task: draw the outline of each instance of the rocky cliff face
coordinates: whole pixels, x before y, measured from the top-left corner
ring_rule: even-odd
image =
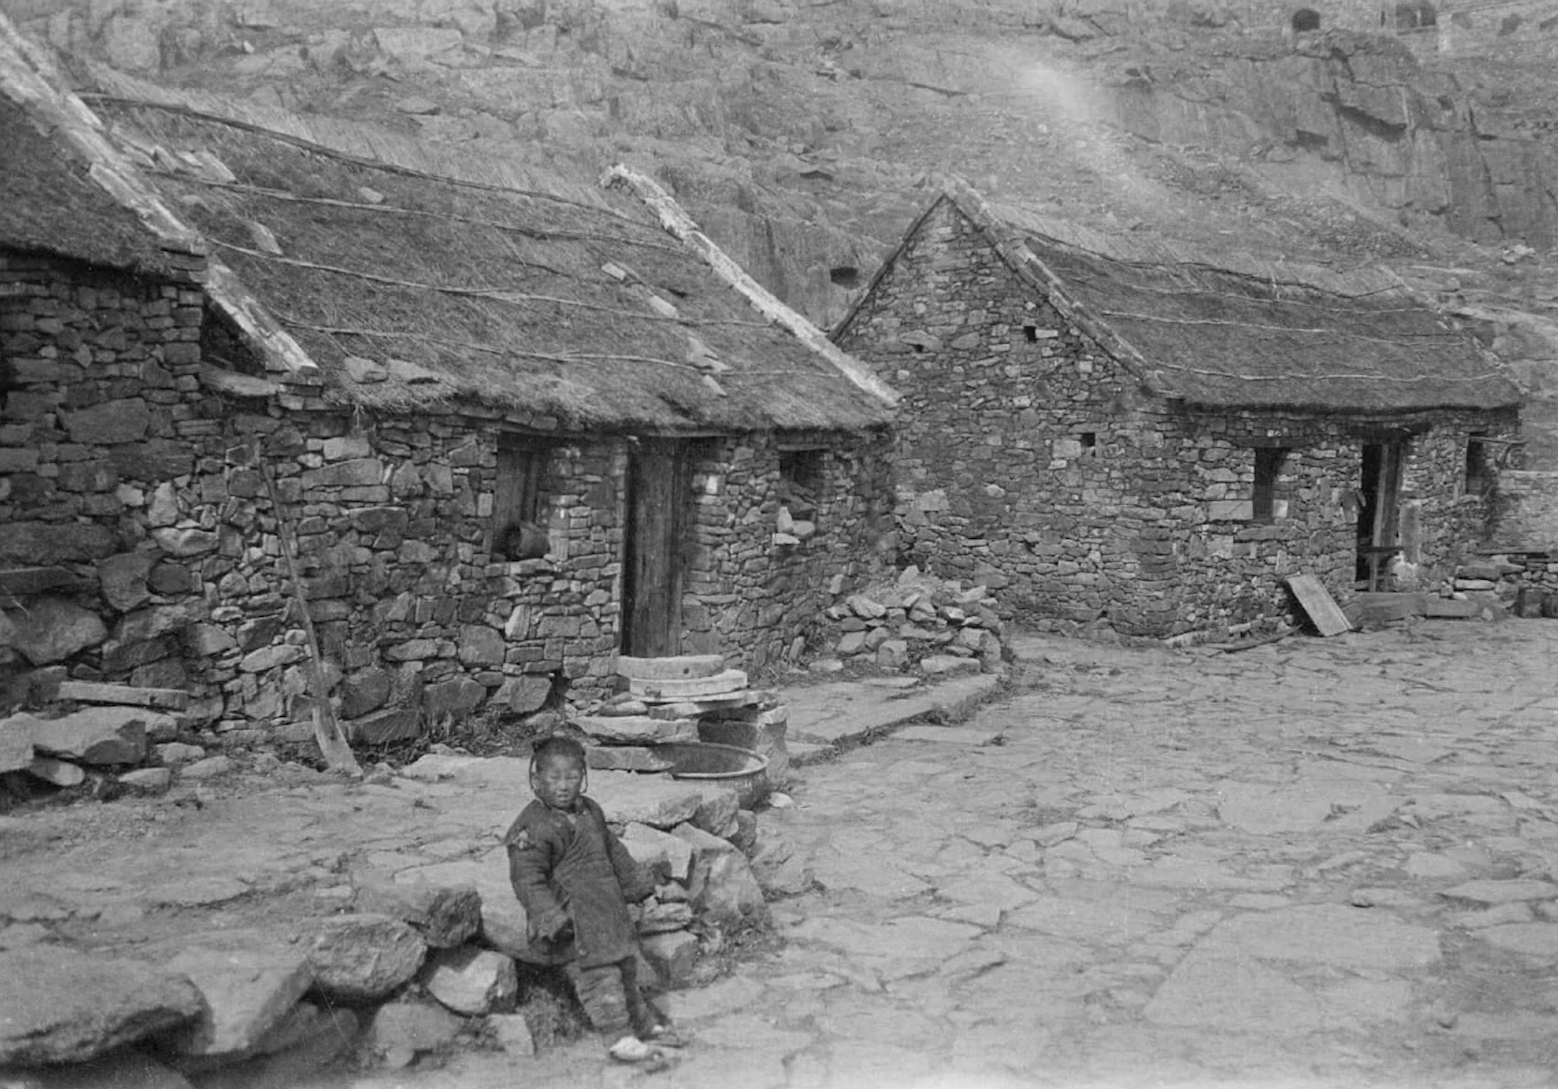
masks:
[[[1171,55],[1163,65],[1134,65],[1111,86],[1111,107],[1120,124],[1144,136],[1176,144],[1208,144],[1244,154],[1271,180],[1293,190],[1333,187],[1416,225],[1434,219],[1454,233],[1480,243],[1524,242],[1540,250],[1551,249],[1558,234],[1558,152],[1544,138],[1552,124],[1510,111],[1511,96],[1502,89],[1467,84],[1441,67],[1424,67],[1398,38],[1341,31],[1264,42],[1228,40],[1209,56],[1188,61]]]

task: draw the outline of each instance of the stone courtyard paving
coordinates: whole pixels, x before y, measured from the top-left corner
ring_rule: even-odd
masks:
[[[679,1067],[641,1082],[690,1087],[1060,1086],[1456,1087],[1558,1086],[1558,745],[1558,623],[1430,621],[1383,632],[1291,640],[1235,654],[1124,649],[1032,637],[1017,642],[1028,684],[959,727],[917,726],[803,773],[795,808],[764,814],[764,835],[782,835],[816,875],[817,888],[773,905],[785,947],[708,988],[671,996],[669,1005],[698,1042]],[[358,1081],[363,1086],[558,1084],[588,1075],[579,1064],[501,1071],[477,1061],[435,1074]],[[607,1082],[640,1081],[611,1070]]]
[[[668,995],[665,1004],[697,1041],[678,1066],[657,1075],[604,1066],[593,1040],[553,1049],[534,1059],[460,1051],[439,1068],[340,1074],[317,1081],[334,1089],[487,1089],[576,1085],[681,1089],[981,1089],[1011,1086],[1494,1089],[1558,1085],[1558,693],[1558,622],[1423,621],[1382,632],[1289,640],[1237,653],[1118,648],[1056,639],[1017,638],[1018,683],[959,726],[912,725],[831,761],[801,769],[791,808],[764,811],[760,836],[791,856],[778,871],[795,889],[771,904],[781,944],[709,986]],[[207,806],[76,806],[0,821],[12,851],[0,892],[9,918],[34,918],[79,942],[173,941],[193,923],[236,927],[327,910],[349,861],[461,858],[489,848],[512,809],[511,791],[407,780],[343,787],[313,778]]]

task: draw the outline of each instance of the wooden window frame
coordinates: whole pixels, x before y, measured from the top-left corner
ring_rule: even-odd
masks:
[[[1254,448],[1254,471],[1251,498],[1251,521],[1258,524],[1272,524],[1276,522],[1277,490],[1284,464],[1291,448],[1275,446],[1263,446]]]
[[[549,440],[524,436],[502,435],[498,442],[491,525],[491,553],[507,558],[506,541],[509,532],[528,522],[546,532],[550,520],[545,486],[548,466],[558,444]]]

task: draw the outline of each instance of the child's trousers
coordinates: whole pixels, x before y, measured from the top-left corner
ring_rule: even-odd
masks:
[[[590,967],[581,967],[576,959],[565,964],[565,972],[592,1024],[608,1048],[622,1037],[646,1032],[658,1022],[659,1017],[643,996],[638,986],[636,958],[629,957],[621,961]]]

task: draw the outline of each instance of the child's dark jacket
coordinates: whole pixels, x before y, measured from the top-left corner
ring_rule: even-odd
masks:
[[[654,890],[650,873],[638,865],[607,826],[601,807],[589,797],[580,797],[572,819],[537,800],[528,804],[504,836],[508,849],[511,883],[528,916],[532,937],[557,934],[565,920],[573,923],[573,955],[582,967],[592,967],[631,958],[636,952],[636,928],[626,905],[646,899]]]

